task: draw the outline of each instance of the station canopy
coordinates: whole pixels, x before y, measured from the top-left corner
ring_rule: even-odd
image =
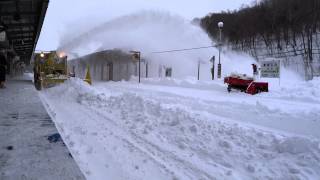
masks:
[[[29,64],[37,43],[48,6],[49,0],[0,0],[0,49],[6,49],[8,53],[18,57],[27,64]]]

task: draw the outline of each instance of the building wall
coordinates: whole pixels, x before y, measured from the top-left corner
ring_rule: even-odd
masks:
[[[91,54],[75,59],[68,61],[69,72],[75,73],[76,77],[83,78],[85,77],[87,66],[89,66],[92,79],[96,81],[110,81],[108,80],[114,81],[129,80],[131,76],[135,75],[136,70],[136,63],[132,59],[130,54],[127,54],[119,50],[106,50],[108,51],[103,51]]]

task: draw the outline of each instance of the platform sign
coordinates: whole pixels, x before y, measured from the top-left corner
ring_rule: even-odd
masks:
[[[261,64],[261,77],[268,78],[280,78],[280,61],[278,60],[271,60],[267,61],[262,61]]]

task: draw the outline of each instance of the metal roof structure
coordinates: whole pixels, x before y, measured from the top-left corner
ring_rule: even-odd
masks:
[[[24,63],[29,64],[31,58],[36,46],[39,37],[46,13],[49,2],[49,0],[0,0],[0,32],[5,31],[5,41],[0,42],[0,46],[2,49],[6,49],[13,54],[20,57],[20,60],[26,62]]]

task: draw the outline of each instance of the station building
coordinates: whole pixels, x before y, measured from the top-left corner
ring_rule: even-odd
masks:
[[[73,59],[68,61],[69,72],[74,73],[75,77],[84,78],[87,71],[88,66],[90,69],[91,78],[96,81],[114,81],[129,80],[131,76],[138,76],[138,62],[132,59],[132,55],[124,52],[120,50],[106,50],[102,51],[83,56],[83,57]]]

